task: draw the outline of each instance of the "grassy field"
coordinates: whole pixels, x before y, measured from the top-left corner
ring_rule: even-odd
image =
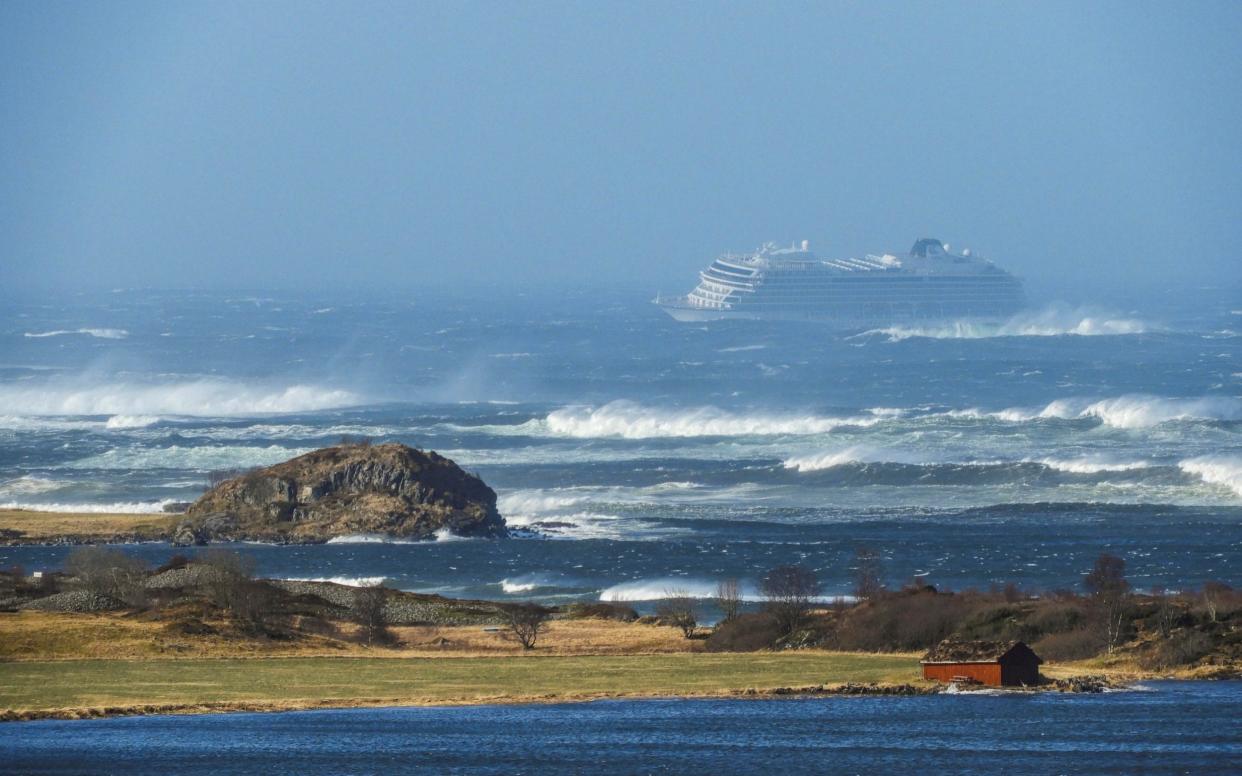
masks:
[[[66,536],[71,536],[83,539],[97,539],[117,536],[160,537],[168,535],[183,515],[145,514],[105,514],[49,512],[18,509],[0,509],[0,533],[24,540],[36,542]]]
[[[675,654],[628,656],[541,656],[402,658],[357,657],[142,660],[26,661],[0,664],[0,708],[18,712],[107,708],[115,712],[151,704],[182,707],[303,708],[322,706],[465,703],[594,698],[598,697],[719,694],[731,691],[852,682],[916,683],[920,674],[914,656],[855,654],[806,651],[793,653]]]
[[[230,635],[222,622],[218,633],[181,634],[167,628],[166,621],[119,613],[75,614],[25,611],[16,613],[0,613],[0,660],[17,661],[35,660],[183,658],[362,656],[404,657],[521,655],[522,647],[505,633],[476,626],[393,627],[400,646],[376,651],[348,641],[310,636],[286,640],[259,639]],[[701,651],[703,640],[686,640],[678,629],[614,621],[582,619],[550,622],[539,638],[538,655],[634,655]],[[339,622],[342,632],[352,630],[357,626]]]

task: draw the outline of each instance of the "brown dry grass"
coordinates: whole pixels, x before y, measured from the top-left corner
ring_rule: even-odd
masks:
[[[225,622],[210,623],[218,633],[180,634],[165,621],[117,613],[77,614],[25,611],[0,615],[0,660],[135,659],[153,658],[266,657],[365,655],[373,657],[456,657],[516,655],[630,655],[682,653],[701,650],[702,641],[685,639],[676,628],[599,620],[571,620],[551,622],[533,651],[526,651],[503,631],[486,630],[481,626],[402,627],[392,628],[399,642],[391,648],[370,648],[344,641],[306,634],[294,640],[259,639],[237,635]],[[338,624],[343,634],[352,634],[358,627],[346,623]]]
[[[144,514],[105,514],[50,512],[20,509],[0,509],[0,532],[15,532],[20,540],[37,542],[64,536],[72,536],[87,539],[99,539],[116,536],[158,537],[168,535],[182,515]]]
[[[143,712],[153,705],[152,711],[204,711],[249,708],[262,709],[572,700],[610,697],[701,696],[858,682],[898,683],[919,682],[917,664],[912,656],[847,654],[807,650],[778,653],[573,656],[532,657],[524,656],[463,657],[455,659],[338,657],[225,659],[40,661],[0,663],[0,719],[18,719],[27,716],[79,716]]]

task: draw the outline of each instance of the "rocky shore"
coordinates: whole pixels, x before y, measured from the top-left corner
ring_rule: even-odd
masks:
[[[349,535],[368,535],[405,539],[431,539],[446,532],[460,536],[502,538],[509,534],[496,506],[497,494],[475,475],[467,473],[449,458],[396,443],[379,444],[353,443],[320,449],[273,466],[240,473],[218,482],[179,515],[95,515],[6,510],[0,515],[0,544],[82,545],[167,541],[179,546],[202,545],[215,542],[258,541],[280,544],[314,544]]]

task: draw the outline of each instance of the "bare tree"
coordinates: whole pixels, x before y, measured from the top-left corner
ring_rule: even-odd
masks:
[[[821,589],[814,571],[798,565],[783,565],[771,569],[760,582],[760,592],[764,598],[764,608],[774,619],[783,637],[791,635],[804,625],[811,605]]]
[[[656,607],[656,614],[665,622],[679,628],[685,638],[691,638],[694,634],[697,624],[697,602],[686,590],[678,588],[665,590],[664,597]]]
[[[856,549],[854,559],[854,594],[859,600],[871,599],[884,590],[882,560],[878,552],[867,546],[861,546]]]
[[[361,627],[361,631],[368,646],[378,643],[386,643],[392,640],[392,635],[388,628],[388,621],[386,612],[387,590],[381,586],[359,588],[354,592],[352,609],[355,620]]]
[[[218,606],[234,614],[243,607],[249,608],[251,602],[243,599],[251,598],[249,584],[253,578],[255,566],[253,558],[230,550],[222,549],[210,549],[199,555],[194,564],[200,568],[199,580],[210,600]]]
[[[740,581],[735,578],[726,578],[717,583],[714,599],[715,603],[722,615],[722,622],[730,622],[737,618],[742,608],[742,591]]]
[[[1084,587],[1092,596],[1100,617],[1107,646],[1107,651],[1111,654],[1120,642],[1124,631],[1126,610],[1129,602],[1130,586],[1125,577],[1125,561],[1121,558],[1103,552],[1097,559],[1091,571],[1084,576]]]
[[[65,570],[77,580],[77,584],[87,591],[135,606],[142,605],[146,600],[144,583],[147,572],[146,563],[117,549],[90,546],[76,549],[66,559]]]
[[[533,649],[539,636],[550,617],[550,611],[543,607],[533,603],[521,603],[504,606],[501,611],[506,625],[512,634],[526,650]]]
[[[1166,638],[1171,634],[1177,611],[1174,605],[1173,598],[1168,592],[1161,587],[1153,588],[1152,595],[1155,605],[1155,622],[1160,635]]]
[[[1230,586],[1222,582],[1216,581],[1209,581],[1204,583],[1201,594],[1211,622],[1217,622],[1218,611],[1221,599],[1233,589]]]

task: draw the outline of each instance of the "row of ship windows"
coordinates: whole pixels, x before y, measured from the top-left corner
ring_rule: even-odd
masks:
[[[812,303],[865,301],[938,302],[958,299],[962,300],[999,299],[1006,300],[1023,298],[1017,290],[990,289],[962,289],[944,290],[933,293],[903,294],[886,293],[880,294],[855,291],[842,291],[834,293],[782,293],[771,291],[753,294],[730,293],[729,291],[700,286],[691,294],[725,300],[737,300],[749,303]]]

